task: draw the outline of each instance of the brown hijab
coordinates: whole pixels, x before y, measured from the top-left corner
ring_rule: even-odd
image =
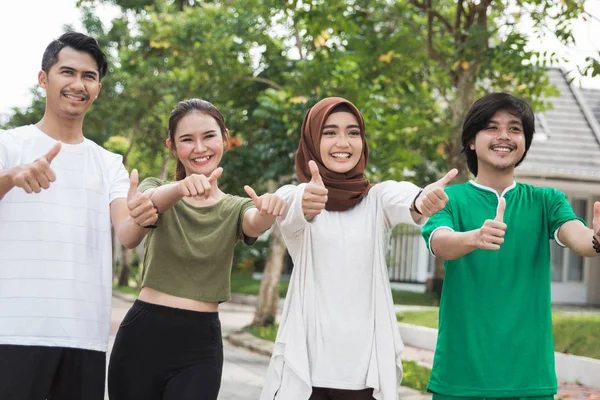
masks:
[[[338,97],[329,97],[318,102],[308,111],[302,125],[302,134],[296,156],[296,171],[299,181],[307,184],[311,179],[311,174],[308,164],[309,160],[314,160],[317,165],[324,184],[328,190],[328,200],[325,208],[329,211],[345,211],[350,209],[358,203],[366,196],[372,185],[364,175],[364,171],[368,160],[368,148],[366,143],[364,122],[360,111],[348,100]],[[326,168],[320,155],[320,140],[323,127],[332,110],[337,106],[343,104],[347,105],[353,112],[359,123],[363,147],[363,154],[355,167],[346,173],[333,172]]]

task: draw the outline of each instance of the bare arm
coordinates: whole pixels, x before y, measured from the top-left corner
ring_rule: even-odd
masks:
[[[244,234],[249,237],[258,237],[271,227],[277,217],[286,215],[288,204],[277,195],[268,193],[259,197],[250,186],[244,186],[245,190],[253,201],[256,207],[246,211],[243,218],[242,229]]]
[[[0,200],[15,186],[14,181],[12,175],[13,170],[8,170],[6,171],[0,172]]]
[[[430,246],[431,250],[435,256],[444,260],[453,260],[462,257],[479,248],[476,243],[477,230],[462,232],[455,232],[449,229],[444,229],[442,228],[435,231],[430,239]]]
[[[592,245],[592,240],[594,235],[594,231],[587,227],[577,220],[572,220],[565,223],[559,228],[558,239],[570,249],[582,256],[587,257],[594,257],[599,255],[594,249]]]
[[[184,197],[209,196],[212,190],[216,190],[217,186],[216,182],[223,172],[223,168],[219,167],[214,170],[208,178],[204,175],[194,174],[188,176],[183,180],[160,186],[158,188],[146,190],[144,193],[150,197],[160,212],[163,213],[172,207]]]
[[[155,224],[158,219],[158,213],[153,204],[149,195],[140,193],[137,188],[138,186],[138,172],[134,169],[131,174],[130,181],[130,187],[128,192],[127,199],[122,198],[116,199],[110,204],[110,211],[111,221],[115,229],[116,235],[119,241],[127,248],[134,248],[138,246],[150,229],[149,227]]]
[[[430,239],[430,249],[436,256],[444,260],[453,260],[464,256],[477,249],[492,250],[499,250],[504,238],[507,227],[503,220],[504,213],[506,205],[506,201],[502,198],[500,201],[495,219],[485,221],[481,228],[465,232],[455,232],[450,229],[439,229],[434,232]]]
[[[138,225],[130,215],[130,211],[127,205],[127,201],[123,198],[120,198],[113,201],[110,206],[111,221],[115,229],[116,235],[120,243],[128,249],[132,249],[138,246],[150,229]]]

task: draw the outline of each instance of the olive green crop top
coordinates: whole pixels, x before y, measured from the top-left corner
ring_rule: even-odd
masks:
[[[142,287],[149,287],[165,293],[180,297],[210,302],[223,302],[231,299],[230,283],[235,243],[242,239],[246,245],[253,245],[257,238],[245,237],[242,230],[243,214],[255,205],[251,199],[237,196],[227,195],[213,206],[195,207],[182,200],[178,201],[174,206],[160,215],[157,223],[158,227],[148,233],[145,244],[144,269]],[[146,178],[139,187],[140,192],[170,183],[154,178]]]

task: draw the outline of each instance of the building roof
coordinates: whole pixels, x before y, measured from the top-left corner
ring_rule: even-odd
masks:
[[[561,95],[548,99],[553,107],[542,113],[536,113],[536,132],[534,140],[525,160],[515,171],[518,177],[523,177],[600,182],[600,90],[588,89],[583,90],[570,85],[564,73],[559,69],[554,68],[548,70],[550,83],[556,86]]]

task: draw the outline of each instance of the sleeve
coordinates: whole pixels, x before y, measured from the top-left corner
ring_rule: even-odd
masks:
[[[571,220],[578,220],[586,225],[585,221],[576,215],[571,206],[564,193],[555,189],[544,189],[545,193],[546,214],[548,219],[548,235],[549,239],[553,239],[562,247],[567,247],[558,240],[558,231],[563,224]]]
[[[255,207],[254,203],[252,199],[240,197],[240,210],[238,220],[237,234],[238,240],[242,240],[245,245],[251,246],[255,244],[258,238],[246,236],[243,232],[243,224],[244,214],[250,209]]]
[[[109,203],[119,198],[126,198],[129,188],[130,183],[129,179],[129,175],[123,164],[122,160],[122,156],[119,155],[113,163],[112,172],[112,178],[110,186],[109,195]]]
[[[421,189],[412,183],[407,182],[386,181],[375,186],[372,190],[376,190],[381,191],[379,195],[385,218],[386,226],[390,229],[401,223],[416,225],[420,225],[427,220],[424,216],[418,224],[412,218],[410,207],[415,197]]]
[[[155,189],[169,182],[166,182],[154,177],[149,177],[145,179],[144,179],[141,184],[138,185],[138,190],[143,193],[148,190],[151,189]]]
[[[422,229],[421,233],[431,254],[434,254],[431,250],[431,238],[436,231],[440,229],[448,229],[455,232],[454,221],[453,223],[452,204],[449,200],[444,209],[439,211],[431,217],[429,219],[425,224]]]
[[[284,237],[294,237],[304,230],[304,229],[309,223],[304,216],[302,209],[302,198],[306,184],[304,183],[297,185],[286,185],[278,189],[275,193],[278,196],[287,203],[288,207],[286,215],[282,217],[278,217],[276,220]],[[315,219],[319,217],[316,215]]]

